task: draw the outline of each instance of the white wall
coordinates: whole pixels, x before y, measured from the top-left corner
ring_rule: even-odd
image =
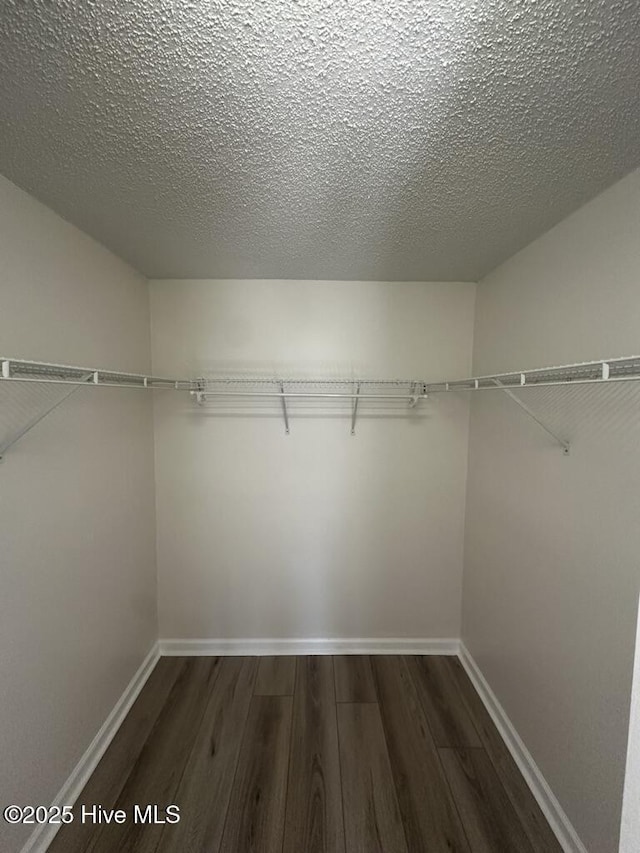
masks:
[[[457,637],[459,632],[468,416],[468,401],[441,397],[426,404],[426,417],[390,420],[361,418],[354,438],[346,418],[292,418],[290,435],[285,437],[282,418],[218,417],[197,411],[188,398],[159,394],[156,398],[156,467],[160,636],[165,638],[412,637]],[[437,377],[467,375],[470,367],[475,286],[469,284],[276,281],[152,281],[151,286],[153,367],[156,374],[201,375],[216,369],[307,376]]]
[[[617,850],[640,573],[640,389],[632,383],[608,388],[539,389],[522,391],[523,399],[573,442],[568,458],[500,392],[483,392],[474,396],[471,416],[462,636],[591,853],[610,853]],[[640,349],[640,174],[637,170],[498,268],[478,285],[473,371],[477,374],[637,353]]]
[[[630,719],[625,776],[619,853],[636,853],[640,848],[640,612],[639,614],[636,638]]]
[[[143,392],[127,389],[81,389],[8,452],[0,467],[0,683],[2,687],[0,722],[0,800],[5,804],[49,804],[92,739],[157,637],[153,481],[152,402]],[[147,282],[116,257],[4,179],[0,178],[0,355],[102,366],[134,371],[147,370],[150,355]],[[5,384],[0,389],[0,426],[6,426],[20,407],[29,416],[43,389]],[[16,851],[28,833],[0,824],[0,851]]]

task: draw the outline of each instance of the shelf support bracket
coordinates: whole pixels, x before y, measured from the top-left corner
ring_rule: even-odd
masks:
[[[280,382],[281,399],[282,409],[284,419],[285,427],[285,434],[289,435],[290,431],[289,428],[289,424],[286,399],[284,388],[284,383]]]
[[[352,414],[351,429],[351,436],[355,435],[355,431],[356,421],[359,401],[359,397],[361,386],[361,382],[356,383],[355,394],[353,404]]]
[[[501,381],[497,379],[493,379],[494,384],[516,403],[524,412],[544,430],[562,447],[564,455],[569,455],[570,451],[570,446],[569,442],[563,439],[552,430],[521,400],[513,392],[510,388],[505,387]]]
[[[191,396],[194,398],[199,406],[203,405],[205,401],[204,392],[205,388],[203,379],[199,378],[200,379],[195,380],[195,388],[190,391]]]
[[[420,387],[418,390],[418,383],[413,382],[411,386],[410,393],[411,398],[409,402],[410,408],[415,408],[420,400],[428,398],[428,389],[426,383],[419,383]]]
[[[74,385],[63,394],[55,403],[51,404],[43,411],[29,421],[15,434],[9,439],[0,445],[0,461],[2,460],[6,452],[17,442],[39,423],[43,420],[83,386],[81,385]],[[87,382],[93,379],[93,374],[89,372],[83,379]]]

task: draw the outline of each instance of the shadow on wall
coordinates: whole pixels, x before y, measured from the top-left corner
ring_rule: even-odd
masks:
[[[640,848],[640,603],[638,609],[638,624],[636,637],[634,671],[631,701],[629,734],[624,789],[620,844],[619,853],[636,853]]]

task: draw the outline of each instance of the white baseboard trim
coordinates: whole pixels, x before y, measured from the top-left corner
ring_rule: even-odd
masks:
[[[423,638],[353,638],[336,639],[332,638],[268,639],[219,639],[164,639],[159,641],[160,652],[161,656],[173,656],[296,655],[367,654],[409,654],[432,655],[458,655],[460,643],[458,639],[450,638],[427,639]]]
[[[64,784],[51,805],[55,806],[72,805],[76,800],[110,744],[147,680],[160,657],[159,644],[156,642],[127,686],[120,698]],[[20,853],[44,853],[61,826],[43,824],[37,826],[23,847]]]
[[[485,678],[477,664],[461,640],[459,655],[460,660],[492,719],[563,849],[567,853],[589,853],[577,833],[553,792]]]

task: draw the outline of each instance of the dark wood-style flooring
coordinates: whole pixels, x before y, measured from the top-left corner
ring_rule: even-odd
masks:
[[[344,656],[345,657],[162,657],[74,808],[75,822],[62,827],[49,849],[50,853],[301,853],[510,853],[561,853],[560,847],[457,657]],[[175,825],[133,823],[134,806],[177,804],[182,818]],[[125,824],[81,822],[81,805],[125,810]]]

